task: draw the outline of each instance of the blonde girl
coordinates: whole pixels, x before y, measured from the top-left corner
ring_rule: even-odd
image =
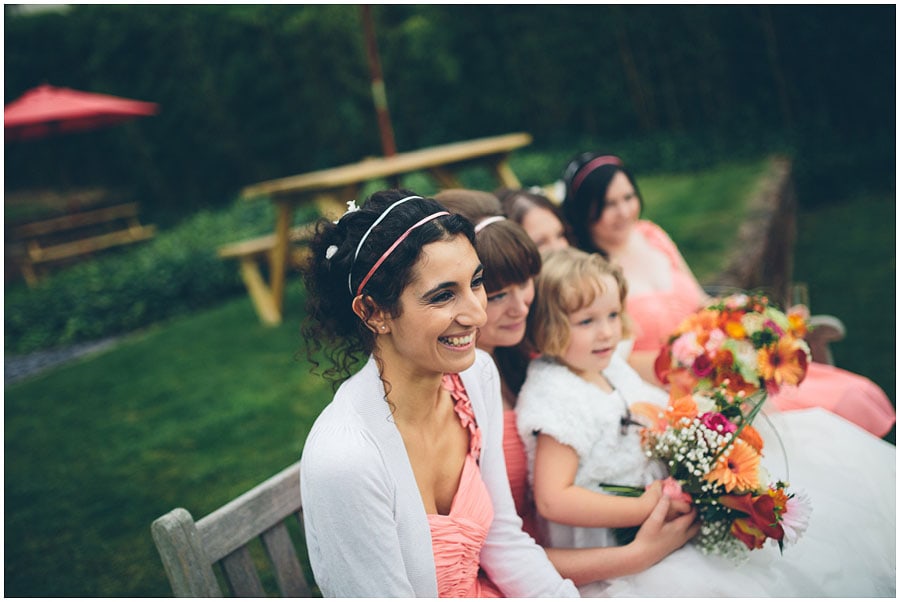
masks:
[[[637,425],[629,409],[634,402],[650,402],[662,406],[668,401],[665,392],[643,381],[615,349],[627,333],[627,324],[621,308],[628,290],[622,273],[601,256],[570,248],[546,253],[540,275],[536,280],[536,293],[527,324],[531,343],[541,356],[531,362],[517,402],[517,426],[526,448],[537,511],[546,521],[550,546],[576,548],[617,545],[610,528],[633,527],[644,523],[663,494],[660,480],[665,476],[664,468],[648,460],[642,452]],[[646,487],[646,492],[638,498],[621,497],[604,493],[601,483]],[[694,518],[688,503],[670,500],[669,519],[685,513]]]

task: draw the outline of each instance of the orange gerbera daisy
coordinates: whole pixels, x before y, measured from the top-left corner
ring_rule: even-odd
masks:
[[[789,313],[787,317],[791,333],[800,338],[804,338],[808,332],[808,326],[806,321],[802,315],[797,313]]]
[[[752,490],[758,487],[758,475],[760,459],[759,453],[750,445],[741,439],[736,439],[728,452],[722,454],[717,461],[716,466],[704,477],[707,481],[723,486],[727,492]]]
[[[770,488],[767,493],[774,501],[774,509],[778,517],[784,511],[787,506],[788,500],[789,499],[784,489],[779,487],[780,488],[774,489]]]
[[[728,320],[724,326],[724,330],[728,336],[734,339],[739,340],[746,338],[746,330],[740,320]]]
[[[794,385],[799,384],[806,375],[806,357],[797,340],[791,337],[784,337],[771,347],[760,349],[757,355],[758,368],[763,379],[768,382],[773,382],[779,385],[785,384]]]
[[[694,419],[698,414],[698,408],[691,394],[687,394],[677,398],[670,399],[666,413],[669,423],[675,425],[683,418]]]
[[[763,439],[757,430],[749,424],[746,424],[740,431],[739,438],[747,443],[755,450],[761,454],[764,443]]]

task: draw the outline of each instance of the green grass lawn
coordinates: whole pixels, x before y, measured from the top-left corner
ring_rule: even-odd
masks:
[[[798,217],[798,238],[795,251],[794,280],[808,282],[811,308],[814,313],[832,314],[841,318],[847,328],[847,338],[831,345],[836,365],[868,377],[883,388],[896,406],[896,207],[894,194],[865,194],[849,200],[824,204],[813,210],[800,210]]]
[[[299,346],[300,289],[295,283],[286,298],[288,319],[280,328],[261,327],[247,298],[225,302],[221,307],[136,334],[115,349],[26,382],[5,388],[5,539],[5,593],[11,596],[171,596],[168,583],[150,536],[149,524],[158,516],[179,505],[188,509],[197,519],[299,458],[305,436],[316,415],[330,398],[330,386],[308,376],[305,363],[294,358]]]
[[[659,224],[675,241],[686,261],[701,283],[707,283],[727,266],[732,241],[736,238],[747,203],[753,197],[768,166],[768,159],[747,163],[727,163],[710,170],[693,173],[661,174],[639,176],[638,183],[644,203],[643,217]]]
[[[167,596],[172,594],[149,533],[152,520],[179,505],[199,518],[298,459],[311,422],[331,397],[331,386],[309,375],[306,362],[295,357],[301,345],[298,332],[302,310],[302,287],[293,280],[286,296],[286,322],[277,328],[261,327],[246,297],[225,301],[217,308],[174,320],[128,337],[118,347],[5,389],[5,594],[12,597],[124,597]],[[849,337],[833,347],[839,364],[869,376],[894,395],[894,198],[868,197],[831,205],[800,217],[796,277],[810,282],[813,310],[840,315],[848,325]],[[720,269],[737,228],[734,205],[752,192],[765,164],[761,161],[696,173],[640,177],[648,216],[668,228],[702,279]]]

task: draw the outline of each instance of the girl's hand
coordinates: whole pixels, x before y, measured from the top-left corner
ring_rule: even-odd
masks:
[[[683,497],[675,497],[666,495],[666,480],[657,480],[647,487],[645,494],[641,496],[643,501],[651,504],[648,516],[652,511],[661,497],[669,499],[668,509],[665,519],[670,521],[678,517],[692,512],[694,505]],[[646,500],[643,496],[647,496]]]
[[[696,519],[696,510],[691,508],[689,512],[682,514],[671,520],[665,519],[671,512],[672,501],[666,496],[661,495],[656,505],[647,520],[642,524],[633,541],[629,544],[641,560],[641,564],[645,569],[653,565],[672,552],[680,548],[699,532],[700,526]]]
[[[657,480],[647,486],[644,492],[639,498],[642,506],[646,511],[646,515],[648,518],[658,505],[659,501],[663,496],[662,481]]]

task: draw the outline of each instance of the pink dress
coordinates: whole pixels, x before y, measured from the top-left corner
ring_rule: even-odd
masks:
[[[505,409],[504,416],[503,449],[508,478],[512,495],[517,513],[523,522],[523,530],[531,536],[539,545],[543,545],[543,537],[538,525],[536,509],[530,487],[528,483],[528,472],[527,457],[524,445],[517,431],[515,410]]]
[[[783,411],[822,407],[858,425],[879,437],[888,433],[896,420],[894,408],[884,391],[868,378],[829,365],[813,362],[809,366],[806,378],[798,387],[785,387],[777,394],[770,397],[770,401],[778,410]],[[669,260],[672,276],[672,286],[670,290],[643,293],[626,298],[626,309],[636,326],[634,350],[653,351],[658,349],[684,318],[701,307],[703,300],[691,275],[681,270],[680,255],[675,244],[661,228],[652,222],[641,220],[637,226],[637,231],[649,244],[663,253]]]
[[[473,410],[462,381],[458,374],[444,375],[443,386],[451,392],[456,412],[463,426],[469,430],[469,450],[464,463],[458,489],[453,499],[449,515],[429,514],[428,519],[430,526],[439,597],[448,598],[504,597],[502,593],[480,569],[480,553],[494,517],[493,507],[487,488],[482,480],[478,463],[481,449],[481,432],[475,421]]]

